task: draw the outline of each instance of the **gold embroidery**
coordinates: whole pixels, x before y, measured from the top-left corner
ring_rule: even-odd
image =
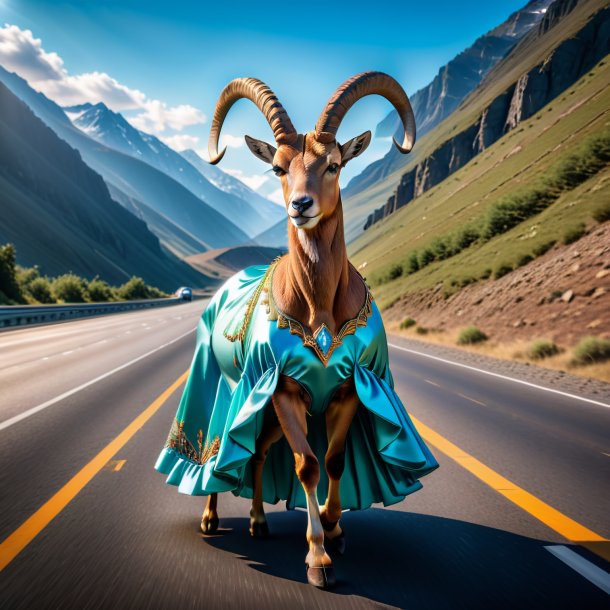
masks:
[[[247,304],[244,319],[239,329],[236,333],[228,333],[226,329],[223,334],[230,342],[241,341],[245,338],[247,330],[261,293],[265,289],[268,278],[277,264],[281,257],[277,257],[269,266],[265,274],[252,295]]]
[[[198,449],[190,442],[183,429],[185,422],[179,422],[175,419],[173,423],[165,446],[177,451],[191,460],[201,465],[205,464],[210,458],[218,454],[220,446],[220,439],[217,435],[211,441],[207,440],[203,443],[203,431],[199,430],[197,441]]]
[[[319,332],[319,329],[313,334],[298,321],[281,312],[276,308],[278,312],[278,317],[277,324],[278,328],[288,328],[291,334],[297,334],[302,340],[304,345],[313,349],[324,365],[326,367],[329,360],[334,350],[341,345],[345,337],[355,333],[358,327],[362,326],[366,326],[368,317],[372,314],[372,307],[373,297],[368,287],[365,282],[366,294],[365,303],[356,317],[344,323],[338,333],[332,339],[328,350],[325,354],[315,339],[315,335]]]

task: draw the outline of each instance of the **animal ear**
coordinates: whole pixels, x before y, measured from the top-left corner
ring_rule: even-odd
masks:
[[[271,164],[273,163],[273,159],[277,149],[271,145],[263,141],[255,139],[245,134],[245,140],[248,147],[254,155],[263,161]]]
[[[361,154],[369,146],[371,139],[371,131],[367,131],[362,134],[348,141],[340,147],[342,158],[342,165],[345,165],[350,160]]]

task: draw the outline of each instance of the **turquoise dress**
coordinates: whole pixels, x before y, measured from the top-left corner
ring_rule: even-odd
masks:
[[[197,495],[231,491],[236,495],[252,498],[253,488],[250,460],[263,425],[265,407],[269,406],[280,375],[284,374],[298,381],[311,398],[307,440],[322,465],[327,447],[324,413],[334,393],[344,381],[353,376],[361,403],[349,431],[346,444],[345,469],[339,486],[343,509],[364,509],[373,503],[394,504],[421,487],[420,478],[439,466],[417,432],[393,387],[388,361],[387,341],[380,314],[367,287],[367,298],[357,317],[345,323],[334,338],[324,325],[315,337],[306,328],[277,309],[270,297],[274,265],[249,267],[229,279],[213,298],[203,313],[197,329],[197,344],[188,380],[168,438],[155,466],[182,493]],[[263,500],[270,503],[286,500],[288,508],[306,507],[305,493],[294,471],[294,458],[287,442],[283,438],[271,447],[264,467]],[[322,504],[326,500],[328,481],[322,467],[317,499]]]

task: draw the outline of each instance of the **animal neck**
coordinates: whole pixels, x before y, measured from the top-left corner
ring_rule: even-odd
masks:
[[[349,290],[350,274],[344,235],[342,204],[340,199],[335,212],[331,217],[322,219],[314,229],[306,231],[297,229],[289,222],[289,248],[284,267],[283,286],[278,287],[286,313],[306,323],[313,331],[324,322],[334,332],[343,320],[345,305],[345,300]]]

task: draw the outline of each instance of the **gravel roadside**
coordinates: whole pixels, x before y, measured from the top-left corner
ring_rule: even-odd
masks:
[[[561,391],[604,403],[610,407],[610,384],[599,380],[583,378],[561,371],[539,367],[533,364],[501,359],[464,350],[458,348],[424,342],[395,335],[388,334],[388,343],[408,348],[415,351],[505,376],[535,384],[551,389]]]

